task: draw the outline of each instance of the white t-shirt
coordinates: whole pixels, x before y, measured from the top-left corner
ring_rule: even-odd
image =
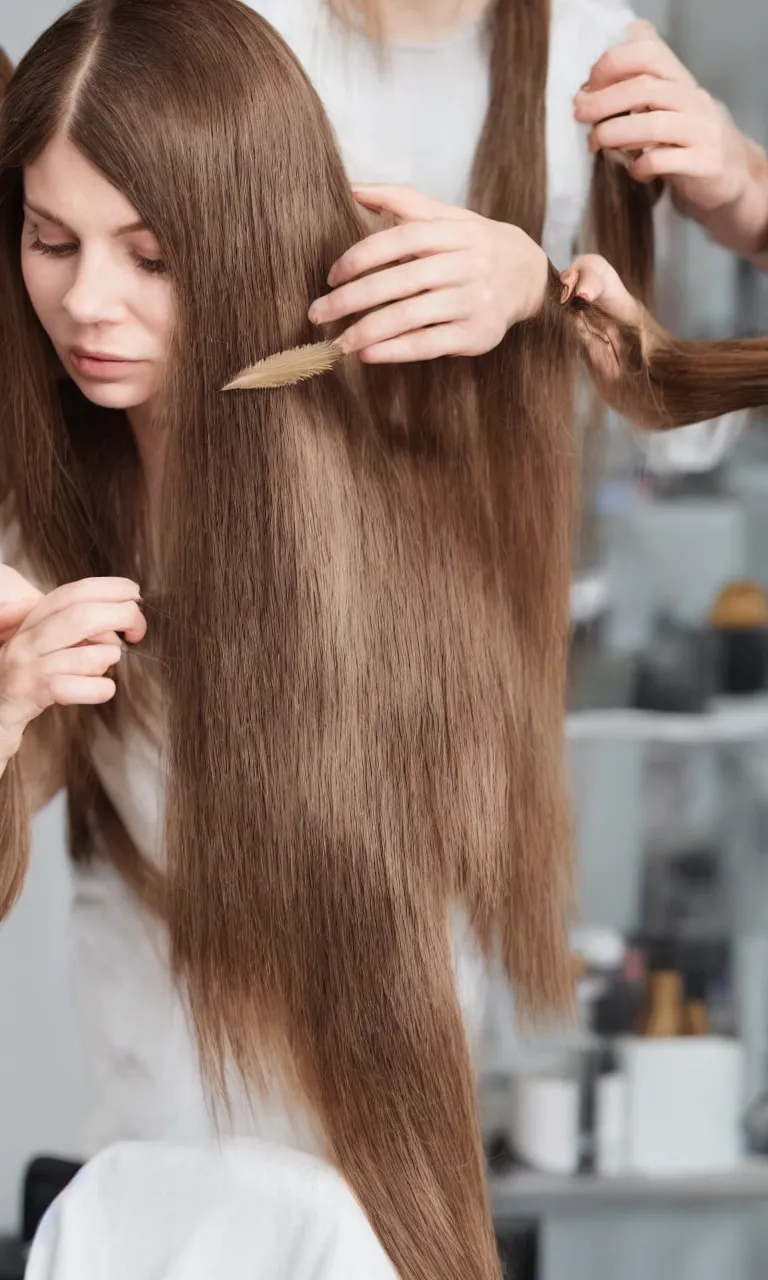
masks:
[[[202,1141],[215,1131],[201,1082],[196,1050],[182,1001],[170,981],[165,932],[141,910],[112,867],[99,863],[89,869],[77,868],[73,913],[75,978],[91,1087],[84,1155],[121,1140]],[[279,29],[298,54],[317,87],[334,124],[350,175],[355,179],[406,182],[452,203],[465,200],[471,164],[488,101],[488,68],[478,23],[441,44],[396,47],[382,66],[354,34],[343,39],[318,0],[258,0],[254,5]],[[572,98],[602,50],[621,39],[633,13],[617,0],[554,0],[547,110],[549,188],[545,242],[555,263],[566,265],[582,218],[590,181],[590,160],[584,130],[573,121]],[[140,852],[154,858],[160,846],[163,771],[159,753],[137,730],[117,740],[102,730],[95,743],[94,762],[104,786]],[[288,1111],[277,1097],[253,1110],[235,1093],[231,1123],[221,1127],[242,1136],[258,1136],[312,1150],[318,1140],[306,1118]],[[478,955],[461,922],[457,920],[457,977],[471,1035],[477,1032],[483,1012],[484,975]]]
[[[342,30],[323,0],[250,0],[251,7],[268,19],[297,54],[319,94],[331,119],[351,181],[405,183],[449,204],[466,205],[472,165],[488,105],[490,73],[482,20],[474,21],[456,35],[437,43],[388,46],[386,59],[381,59],[362,36]],[[593,160],[587,146],[587,129],[574,120],[572,100],[597,58],[611,45],[622,41],[634,14],[624,0],[553,0],[549,73],[546,102],[548,195],[543,247],[561,270],[568,265],[587,203]]]

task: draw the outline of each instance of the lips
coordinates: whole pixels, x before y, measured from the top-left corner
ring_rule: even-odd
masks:
[[[68,357],[68,363],[73,373],[91,381],[109,383],[120,382],[130,375],[132,370],[142,362],[105,352],[94,352],[79,348],[71,348]]]
[[[80,348],[73,348],[71,352],[72,356],[79,360],[91,362],[98,362],[114,364],[125,364],[134,362],[126,358],[111,353],[90,351]]]

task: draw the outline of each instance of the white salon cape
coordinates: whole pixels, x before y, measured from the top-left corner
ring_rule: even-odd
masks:
[[[396,1273],[351,1191],[332,1169],[304,1153],[255,1141],[242,1141],[215,1148],[174,1147],[156,1143],[122,1144],[103,1152],[84,1168],[48,1212],[33,1243],[25,1280],[397,1280]]]

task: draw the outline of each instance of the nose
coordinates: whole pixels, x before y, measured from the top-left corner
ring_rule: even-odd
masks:
[[[123,318],[124,306],[121,294],[120,275],[106,260],[95,253],[87,253],[82,251],[78,254],[75,274],[63,300],[64,308],[74,323],[82,327],[117,322]]]

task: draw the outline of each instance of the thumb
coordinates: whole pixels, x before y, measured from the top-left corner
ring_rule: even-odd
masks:
[[[638,19],[629,24],[626,34],[626,43],[635,43],[650,39],[660,39],[657,31],[654,25],[650,21],[643,19]]]
[[[19,573],[8,565],[0,565],[0,641],[5,639],[16,630],[41,598],[43,593]]]

